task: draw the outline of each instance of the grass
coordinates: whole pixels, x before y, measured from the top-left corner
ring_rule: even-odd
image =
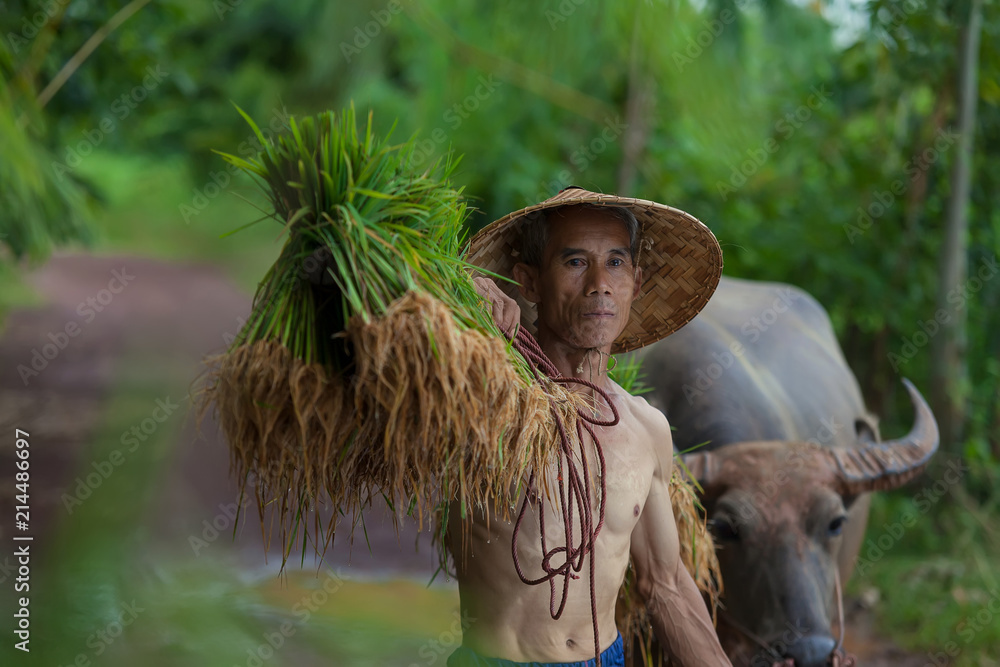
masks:
[[[458,606],[457,592],[404,581],[381,582],[344,580],[327,598],[312,598],[316,603],[304,604],[320,588],[327,575],[310,570],[290,572],[286,580],[269,577],[252,584],[240,580],[221,558],[205,558],[194,560],[160,561],[151,575],[131,577],[126,594],[139,601],[144,610],[120,641],[111,645],[105,664],[187,667],[251,664],[251,655],[266,657],[260,663],[271,666],[313,664],[410,666],[422,649],[454,623]]]
[[[852,594],[873,586],[879,590],[881,599],[875,609],[880,631],[908,650],[928,655],[928,662],[932,665],[931,655],[949,659],[952,667],[995,667],[1000,665],[1000,550],[1000,523],[995,504],[977,504],[958,485],[945,493],[935,505],[928,507],[926,491],[912,489],[875,495],[861,558],[870,561],[870,567],[861,560],[847,589]],[[909,527],[903,526],[902,518],[916,517]]]

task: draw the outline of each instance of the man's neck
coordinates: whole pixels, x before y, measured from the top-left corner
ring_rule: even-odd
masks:
[[[601,389],[607,391],[610,387],[607,370],[610,351],[610,344],[604,348],[590,348],[586,349],[571,347],[556,337],[540,331],[537,339],[542,350],[562,376],[578,378],[592,383]]]

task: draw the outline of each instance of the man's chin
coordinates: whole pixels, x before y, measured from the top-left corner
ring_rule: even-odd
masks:
[[[605,350],[611,347],[619,334],[611,330],[605,331],[592,331],[582,332],[572,341],[578,349],[583,349],[587,350],[592,349]]]

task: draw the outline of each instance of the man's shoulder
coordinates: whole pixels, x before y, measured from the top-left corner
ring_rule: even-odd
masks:
[[[669,433],[669,424],[665,415],[658,409],[650,405],[646,399],[641,396],[629,394],[618,385],[612,382],[615,397],[637,421],[648,429],[655,435],[662,435],[662,431]]]
[[[672,460],[673,447],[671,431],[667,418],[662,412],[648,403],[643,397],[628,394],[615,385],[620,404],[619,411],[621,417],[630,421],[629,430],[636,436],[632,443],[633,447],[638,447],[647,453],[654,465],[654,475],[664,479],[669,477]]]

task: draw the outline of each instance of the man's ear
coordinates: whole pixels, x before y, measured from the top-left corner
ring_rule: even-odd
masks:
[[[634,289],[632,298],[633,300],[638,297],[641,288],[642,282],[642,267],[636,267],[635,272],[634,285]]]
[[[514,265],[513,270],[513,277],[519,284],[519,290],[522,296],[530,302],[536,304],[540,301],[539,284],[539,273],[537,267],[533,267],[522,262]]]

